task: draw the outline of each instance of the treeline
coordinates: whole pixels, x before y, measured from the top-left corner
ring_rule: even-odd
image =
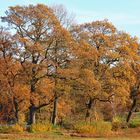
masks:
[[[111,121],[115,116],[124,115],[127,122],[129,121],[133,112],[139,109],[140,77],[140,50],[138,38],[130,36],[129,34],[122,31],[118,31],[108,20],[96,21],[79,25],[72,22],[72,18],[70,17],[62,6],[49,7],[45,5],[39,4],[38,5],[18,6],[9,7],[9,9],[5,12],[5,16],[1,17],[1,21],[5,23],[5,27],[0,27],[0,123],[17,123],[23,120],[28,124],[32,124],[38,122],[43,122],[47,121],[53,124],[62,124],[66,122],[79,121],[93,122],[93,121],[101,119],[107,121]]]

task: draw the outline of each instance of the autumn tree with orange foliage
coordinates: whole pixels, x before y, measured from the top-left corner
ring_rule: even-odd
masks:
[[[62,6],[54,6],[53,9],[43,4],[37,4],[39,5],[19,6],[10,7],[6,12],[6,16],[2,17],[2,21],[7,23],[11,30],[7,31],[2,28],[0,30],[0,88],[1,94],[0,105],[2,119],[8,117],[8,121],[19,122],[19,113],[28,114],[28,124],[36,123],[36,113],[41,109],[46,106],[51,110],[51,117],[50,122],[57,125],[59,117],[62,124],[63,117],[73,116],[74,118],[82,116],[85,121],[92,121],[95,108],[96,108],[104,114],[101,109],[102,104],[106,104],[108,106],[120,106],[128,111],[126,108],[130,108],[127,119],[129,121],[139,99],[139,77],[137,76],[139,73],[139,63],[140,59],[139,54],[139,46],[138,39],[126,33],[118,31],[108,20],[98,21],[94,21],[90,23],[86,23],[79,25],[73,25],[65,10]],[[120,111],[114,110],[114,115]],[[51,109],[47,106],[51,105]],[[79,113],[77,116],[74,114]]]
[[[44,5],[39,4],[35,6],[31,5],[22,7],[21,6],[11,7],[7,12],[7,16],[2,18],[3,21],[10,23],[12,28],[16,29],[16,33],[15,35],[17,43],[18,53],[16,54],[19,59],[24,75],[22,80],[26,81],[26,82],[30,88],[30,97],[29,118],[29,124],[35,123],[35,112],[39,109],[43,107],[48,105],[53,102],[53,100],[57,98],[54,89],[57,83],[56,77],[57,73],[58,66],[65,67],[68,56],[70,51],[71,39],[69,33],[65,29],[61,27],[59,22],[55,16],[50,8]],[[48,86],[51,85],[51,87]]]
[[[0,59],[1,65],[0,69],[1,85],[1,97],[2,105],[5,109],[4,105],[9,106],[6,108],[10,110],[6,112],[8,116],[6,118],[11,117],[11,120],[12,118],[14,122],[18,122],[19,118],[19,112],[21,112],[25,110],[27,108],[22,106],[26,103],[28,104],[28,93],[29,89],[28,88],[24,83],[20,82],[20,78],[21,72],[20,73],[21,68],[20,63],[13,57],[15,57],[17,52],[17,48],[15,46],[15,41],[14,36],[13,38],[7,30],[2,27],[1,26],[0,33],[1,31],[0,40],[0,52],[1,54]],[[3,110],[4,112],[7,110]],[[21,93],[22,91],[22,95]],[[4,96],[4,100],[3,98]]]
[[[88,101],[87,99],[86,104],[87,108],[86,117],[90,117],[90,111],[93,105],[94,105],[94,107],[97,102],[108,102],[112,103],[115,98],[119,97],[119,100],[124,101],[120,104],[124,106],[129,98],[130,93],[130,89],[134,84],[135,86],[136,79],[135,81],[136,76],[131,66],[132,62],[137,62],[139,61],[138,50],[139,45],[137,39],[132,37],[125,33],[117,31],[115,27],[110,23],[106,20],[102,21],[96,21],[91,23],[87,23],[82,25],[74,26],[71,31],[70,31],[76,41],[78,41],[81,45],[81,46],[86,43],[92,50],[87,49],[87,54],[89,54],[85,57],[87,61],[84,65],[85,68],[87,65],[88,71],[90,68],[90,73],[92,73],[91,75],[87,74],[88,75],[83,75],[82,77],[86,78],[90,77],[90,82],[92,82],[91,78],[92,76],[94,82],[96,83],[95,86],[91,84],[86,81],[87,85],[92,85],[93,91],[88,89],[90,93],[90,94],[86,92],[84,93],[86,98],[88,95]],[[118,75],[122,75],[117,77],[116,77],[114,73],[116,72],[113,70],[116,70]],[[92,57],[92,61],[90,61],[89,57]],[[92,64],[91,67],[87,64],[89,63]],[[84,86],[83,92],[86,88]],[[90,55],[92,51],[93,53],[94,54]],[[82,62],[84,62],[84,59],[82,59]],[[83,70],[83,66],[81,69]],[[83,49],[80,50],[83,51]]]

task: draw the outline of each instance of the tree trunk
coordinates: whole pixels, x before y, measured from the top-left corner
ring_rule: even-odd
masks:
[[[19,108],[18,103],[16,99],[17,98],[14,98],[14,102],[15,112],[15,122],[18,123],[19,119]]]
[[[91,97],[86,104],[87,108],[86,114],[85,117],[85,121],[89,120],[87,119],[90,118],[90,111],[92,107],[93,101]]]
[[[36,120],[35,116],[36,110],[36,108],[33,104],[31,107],[30,105],[29,112],[29,118],[28,123],[29,125],[34,124],[35,124]]]
[[[133,102],[129,112],[126,120],[128,123],[130,121],[132,114],[136,107],[137,101],[136,99],[133,99]]]
[[[31,98],[30,101],[31,106],[29,108],[29,118],[28,123],[29,125],[34,124],[35,124],[36,120],[35,115],[35,113],[37,109],[35,106],[33,101],[32,100]],[[31,86],[30,84],[31,88],[30,86],[31,90],[31,96],[33,96],[33,94],[34,94],[36,90],[35,85],[37,81],[36,77],[35,76],[35,67],[33,67],[32,70],[32,75]],[[34,56],[32,62],[33,60],[33,62],[31,63],[36,64],[34,61],[34,58]]]
[[[52,124],[54,124],[55,125],[57,121],[57,109],[58,97],[55,97],[53,106],[52,119]]]

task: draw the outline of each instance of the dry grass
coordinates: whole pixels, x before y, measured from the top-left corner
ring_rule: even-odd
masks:
[[[70,136],[70,134],[63,134],[62,136],[62,133],[55,132],[41,133],[43,134],[37,133],[22,133],[6,134],[0,134],[0,140],[140,140],[140,128],[135,128],[133,129],[126,129],[126,130],[114,133],[112,136],[104,138],[98,138],[100,137],[92,138],[95,136],[88,136],[88,135],[85,137],[78,135]]]

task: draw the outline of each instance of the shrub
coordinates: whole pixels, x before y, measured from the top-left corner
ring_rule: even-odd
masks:
[[[74,126],[76,127],[74,127],[77,132],[82,133],[87,133],[99,135],[107,135],[111,133],[111,129],[112,129],[111,123],[102,121],[96,121],[98,122],[88,123],[79,123]]]
[[[24,128],[18,124],[16,124],[11,126],[9,125],[1,125],[0,128],[0,133],[8,133],[19,132],[23,132],[24,130]]]
[[[60,128],[60,125],[52,125],[52,130],[60,130],[61,126]]]
[[[101,122],[97,122],[96,126],[96,130],[97,134],[102,135],[107,135],[111,133],[112,126],[110,122],[106,122],[102,121]]]
[[[0,133],[11,133],[12,131],[11,127],[7,125],[0,125]]]
[[[113,118],[112,123],[112,129],[116,131],[121,128],[122,120],[120,117],[117,116]]]
[[[121,117],[117,116],[113,118],[112,123],[112,130],[116,131],[123,128],[127,128],[127,124],[126,123]]]
[[[29,131],[34,133],[35,132],[45,132],[53,130],[52,129],[52,125],[49,123],[38,123],[36,124],[32,124],[30,127]]]
[[[19,119],[18,124],[25,125],[26,123],[26,119],[24,114],[20,113],[19,115]]]
[[[140,120],[135,120],[137,119],[133,120],[129,123],[129,127],[132,128],[140,127]]]
[[[24,130],[24,129],[21,125],[17,124],[13,125],[11,127],[14,132],[23,132]]]
[[[82,133],[95,133],[95,125],[86,123],[79,123],[74,126],[74,127],[77,132]]]

